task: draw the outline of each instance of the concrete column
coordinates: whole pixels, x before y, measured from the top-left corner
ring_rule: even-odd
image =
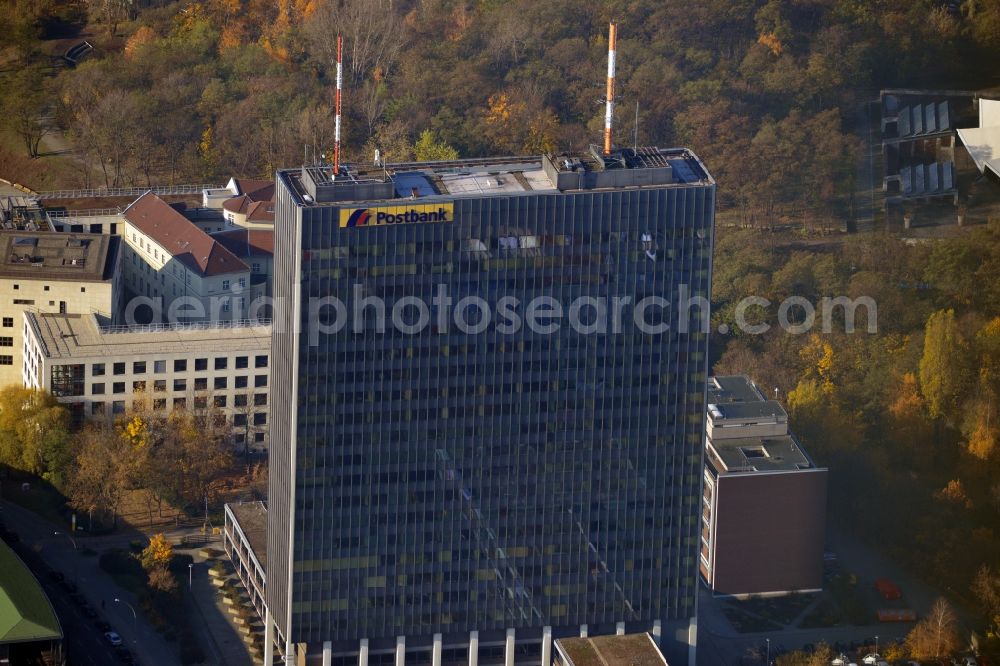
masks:
[[[514,666],[515,648],[515,629],[509,628],[506,633],[505,654],[505,666]]]
[[[587,638],[588,636],[589,629],[587,624],[581,624],[580,627],[580,634],[579,634],[581,638]]]
[[[332,666],[332,641],[324,641],[322,651],[322,666]]]
[[[397,636],[396,643],[395,666],[405,666],[405,636]]]
[[[688,643],[689,647],[688,652],[688,666],[696,666],[697,631],[698,627],[697,616],[691,618],[688,633]]]
[[[274,620],[269,608],[265,607],[265,626],[263,662],[264,666],[272,666],[274,654]]]
[[[479,644],[478,631],[470,631],[469,642],[469,655],[468,662],[469,666],[478,666],[478,650]]]
[[[368,666],[369,642],[368,638],[361,638],[359,646],[359,666]]]
[[[616,623],[616,634],[619,635],[624,635],[625,633],[625,623],[623,622],[620,622]]]
[[[432,666],[441,666],[442,656],[442,634],[438,633],[433,634],[432,655]]]
[[[543,629],[541,649],[541,666],[551,666],[552,660],[552,630],[551,626],[545,626]]]
[[[657,646],[661,646],[662,632],[662,625],[660,620],[654,620],[651,633],[653,639]]]
[[[286,665],[290,665],[295,664],[295,645],[291,639],[286,639],[285,651],[284,660]]]

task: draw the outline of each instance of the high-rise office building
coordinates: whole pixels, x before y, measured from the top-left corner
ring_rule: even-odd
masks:
[[[715,183],[698,158],[687,149],[644,149],[600,152],[344,168],[334,179],[328,166],[279,171],[276,178],[272,411],[265,597],[276,640],[310,663],[540,663],[551,659],[553,637],[650,631],[669,658],[686,660],[694,631],[708,335],[702,327],[710,291]]]

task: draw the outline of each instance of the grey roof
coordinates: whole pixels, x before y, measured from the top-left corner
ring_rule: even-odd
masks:
[[[119,239],[107,235],[74,233],[14,231],[2,231],[0,235],[0,278],[12,278],[76,281],[83,282],[102,282],[112,279]]]
[[[715,182],[699,158],[687,148],[618,148],[611,156],[603,157],[595,150],[558,154],[481,158],[436,162],[413,162],[381,165],[363,164],[342,165],[341,172],[335,179],[329,166],[314,166],[279,171],[279,177],[285,180],[302,205],[344,204],[348,202],[378,202],[383,205],[412,203],[413,189],[422,203],[431,204],[460,198],[502,196],[536,193],[556,193],[569,190],[620,189],[627,187],[677,187],[696,184],[709,185]]]
[[[903,196],[914,197],[948,193],[954,191],[955,187],[954,162],[936,162],[929,164],[920,164],[904,166],[900,170]]]
[[[708,404],[718,404],[736,402],[757,402],[765,400],[764,396],[757,386],[746,375],[738,375],[734,376],[717,376],[709,378],[708,385]]]
[[[900,108],[898,118],[898,136],[901,138],[921,136],[951,131],[951,123],[949,101],[932,102],[904,106]]]
[[[816,468],[814,464],[792,435],[764,438],[738,438],[710,441],[707,445],[707,459],[719,474],[747,472],[790,471]]]
[[[709,403],[709,411],[714,420],[728,420],[757,419],[765,417],[770,417],[778,420],[787,419],[787,414],[781,404],[772,400],[767,401],[747,402],[733,402],[721,404]]]
[[[176,325],[155,325],[133,329],[121,328],[104,329],[100,327],[94,315],[43,313],[29,313],[25,315],[29,325],[42,346],[42,353],[49,359],[83,359],[128,356],[141,356],[176,353],[189,353],[195,350],[209,352],[243,351],[258,353],[269,352],[271,327],[267,325],[234,325],[229,322],[180,324]]]
[[[262,501],[231,503],[227,505],[260,565],[266,568],[267,556],[267,507]]]

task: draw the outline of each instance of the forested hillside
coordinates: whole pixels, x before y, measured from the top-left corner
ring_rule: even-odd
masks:
[[[11,107],[21,102],[48,109],[99,171],[86,174],[98,185],[141,184],[154,181],[210,181],[233,173],[260,177],[331,149],[334,35],[343,33],[346,45],[345,129],[350,158],[369,160],[377,144],[391,160],[432,156],[446,144],[463,156],[536,152],[596,142],[601,124],[608,20],[620,21],[618,135],[624,143],[632,142],[637,104],[640,144],[693,146],[723,183],[723,203],[748,221],[767,225],[776,214],[808,208],[828,212],[849,186],[859,139],[849,132],[874,85],[944,83],[952,87],[979,82],[1000,45],[1000,9],[993,0],[968,0],[960,9],[930,0],[714,0],[703,1],[623,0],[598,2],[511,0],[205,0],[201,2],[20,0],[4,4],[8,61],[31,65],[5,82]],[[84,21],[97,51],[78,66],[53,75],[39,37],[67,35],[67,25]]]

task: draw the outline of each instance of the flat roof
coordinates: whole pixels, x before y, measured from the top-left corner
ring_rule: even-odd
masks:
[[[12,278],[93,282],[108,281],[112,279],[120,240],[116,237],[98,234],[27,231],[1,231],[0,236],[0,278]]]
[[[666,666],[667,662],[651,637],[645,633],[589,637],[583,638],[560,638],[555,641],[557,652],[571,666]]]
[[[772,419],[779,422],[787,422],[787,413],[781,404],[774,400],[768,400],[756,384],[744,375],[710,377],[707,386],[707,403],[708,415],[713,422],[719,421]]]
[[[781,404],[772,400],[753,402],[708,403],[709,413],[713,421],[726,420],[739,420],[769,418],[780,421],[787,420],[787,414]]]
[[[760,438],[754,437],[709,440],[706,445],[709,453],[707,457],[719,474],[776,471],[790,471],[816,468],[813,462],[792,435]]]
[[[175,353],[218,352],[246,351],[259,353],[270,349],[270,325],[233,322],[212,322],[164,325],[152,325],[132,328],[122,327],[102,328],[93,314],[32,313],[25,313],[28,324],[41,343],[43,355],[50,359],[84,359],[129,356],[150,356]]]
[[[707,403],[720,404],[738,402],[758,402],[766,399],[758,387],[746,375],[735,375],[731,376],[714,376],[709,378],[707,387],[708,395]]]
[[[278,171],[278,175],[297,197],[299,205],[342,205],[348,202],[384,202],[422,200],[428,203],[441,200],[575,191],[703,185],[714,185],[714,181],[698,157],[686,148],[662,148],[647,147],[618,149],[610,156],[603,156],[593,148],[589,151],[542,155],[481,158],[436,162],[411,162],[380,165],[368,164],[342,165],[340,173],[335,179],[330,166],[313,166]]]
[[[54,640],[59,640],[63,636],[60,623],[44,590],[29,569],[7,544],[0,541],[0,644]]]
[[[231,503],[227,505],[237,522],[258,562],[262,567],[266,567],[267,557],[267,509],[265,504],[260,501],[251,502]]]

